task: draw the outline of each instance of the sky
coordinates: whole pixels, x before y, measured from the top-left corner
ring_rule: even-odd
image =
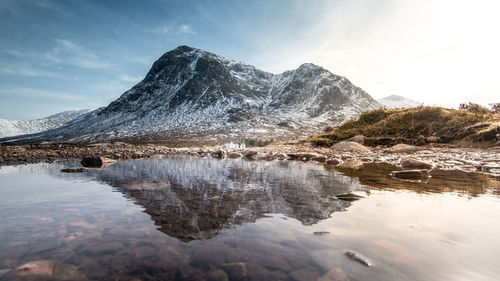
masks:
[[[375,98],[396,94],[430,105],[455,107],[464,102],[475,102],[485,105],[500,101],[499,69],[500,65],[500,16],[500,1],[494,0],[345,0],[305,1],[293,0],[231,1],[197,1],[123,0],[117,1],[65,0],[0,0],[0,118],[25,120],[39,118],[66,110],[93,109],[107,105],[142,79],[157,58],[180,45],[187,45],[205,50],[252,65],[268,72],[277,73],[296,68],[302,63],[311,62],[347,78]]]

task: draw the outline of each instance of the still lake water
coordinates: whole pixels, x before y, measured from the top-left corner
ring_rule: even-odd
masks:
[[[500,187],[497,180],[481,175],[452,171],[436,171],[427,183],[404,182],[392,179],[387,174],[397,168],[384,164],[371,164],[357,171],[328,168],[318,164],[290,161],[256,162],[191,158],[166,158],[120,162],[107,168],[76,174],[61,173],[59,169],[78,165],[73,163],[38,164],[0,167],[0,280],[318,280],[473,280],[500,280]],[[369,267],[346,256],[345,251],[351,251],[363,256],[371,263]],[[358,199],[342,196],[351,192],[364,196]]]

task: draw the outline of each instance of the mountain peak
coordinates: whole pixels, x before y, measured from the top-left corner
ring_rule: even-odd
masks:
[[[166,53],[154,62],[150,70],[144,79],[106,107],[92,112],[67,124],[63,127],[32,137],[31,140],[105,140],[121,138],[173,138],[177,137],[240,138],[267,138],[284,139],[292,136],[303,137],[316,133],[327,125],[335,125],[358,116],[361,112],[381,106],[361,89],[355,86],[346,79],[342,79],[323,68],[311,63],[302,64],[299,68],[279,74],[268,73],[247,64],[239,62],[199,49],[183,45]]]

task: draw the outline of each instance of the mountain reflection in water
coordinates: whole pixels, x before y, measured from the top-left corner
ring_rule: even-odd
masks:
[[[252,162],[237,160],[222,161],[194,158],[188,161],[184,158],[172,158],[167,161],[163,159],[155,159],[144,161],[136,161],[120,162],[96,173],[97,180],[115,187],[128,198],[143,206],[160,230],[170,236],[185,241],[197,239],[210,239],[217,235],[220,230],[255,221],[269,213],[280,213],[296,219],[306,225],[314,224],[329,217],[333,212],[342,211],[351,205],[351,201],[339,200],[336,196],[359,190],[366,190],[356,180],[333,171],[326,170],[321,166],[308,165],[300,162]]]
[[[61,168],[76,167],[78,163],[63,163],[10,166],[0,166],[0,280],[295,280],[499,280],[500,272],[498,265],[500,219],[499,188],[497,180],[480,174],[449,171],[433,170],[427,182],[407,182],[391,178],[388,173],[399,168],[385,164],[366,164],[358,171],[295,161],[248,162],[241,160],[223,160],[191,158],[167,158],[120,162],[104,169],[88,170],[82,173],[60,173]],[[366,258],[372,266],[367,266],[345,255],[346,250]],[[356,202],[354,196],[342,196],[353,192],[370,195]]]

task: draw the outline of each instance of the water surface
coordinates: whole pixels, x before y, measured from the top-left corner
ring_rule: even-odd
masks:
[[[0,167],[0,280],[226,280],[345,280],[500,280],[499,256],[500,206],[498,181],[482,175],[451,171],[436,171],[427,183],[413,183],[391,179],[388,174],[397,168],[383,164],[371,164],[357,171],[327,168],[317,164],[289,161],[255,162],[190,158],[169,158],[120,162],[105,169],[75,174],[60,173],[60,169],[74,164],[40,164]],[[373,266],[368,267],[347,257],[344,251],[353,251],[367,258]],[[14,270],[31,261],[43,268],[37,272]],[[350,192],[365,196],[358,200],[344,197]]]

